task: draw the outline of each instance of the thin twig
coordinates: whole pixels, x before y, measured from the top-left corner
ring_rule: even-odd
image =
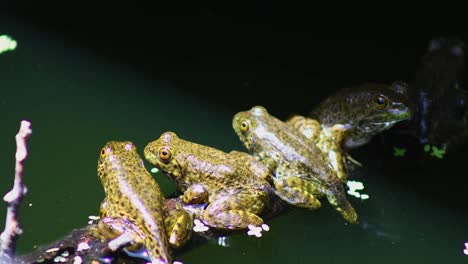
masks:
[[[18,215],[18,211],[20,203],[27,191],[27,190],[22,180],[23,168],[23,163],[27,156],[26,140],[32,133],[30,122],[23,120],[18,133],[15,138],[17,147],[15,158],[16,162],[15,167],[15,176],[13,189],[8,192],[4,197],[4,201],[8,203],[7,214],[4,232],[0,236],[0,258],[4,257],[13,259],[15,252],[15,241],[22,232],[19,224]]]

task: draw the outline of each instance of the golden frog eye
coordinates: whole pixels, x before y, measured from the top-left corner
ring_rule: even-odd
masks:
[[[373,102],[375,106],[379,109],[386,109],[389,105],[389,100],[386,96],[380,95],[376,95],[374,98]]]
[[[105,158],[107,156],[107,152],[105,148],[102,148],[100,153],[100,157],[103,158]]]
[[[171,151],[169,147],[160,147],[158,153],[159,153],[159,157],[162,161],[166,162],[170,160],[172,156],[172,155]]]
[[[240,129],[242,132],[246,132],[250,129],[249,128],[250,125],[248,121],[244,119],[245,120],[241,120],[240,125]]]

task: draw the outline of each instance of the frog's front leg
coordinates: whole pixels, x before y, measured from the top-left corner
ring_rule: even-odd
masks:
[[[236,230],[245,229],[250,225],[259,226],[263,224],[263,219],[258,216],[263,210],[268,200],[268,195],[261,191],[242,190],[242,191],[219,198],[210,204],[206,209],[203,216],[203,220],[207,226],[216,228]]]
[[[346,131],[343,125],[337,124],[328,129],[323,129],[319,139],[316,145],[325,154],[326,154],[332,166],[338,177],[342,182],[346,182],[347,178],[347,174],[346,170],[345,161],[347,154],[343,153],[342,144],[345,137]]]
[[[120,218],[106,217],[102,217],[99,221],[97,228],[98,233],[98,237],[102,240],[112,240],[124,234],[131,238],[129,249],[132,250],[138,250],[143,244],[143,240],[140,238],[144,237],[141,230],[135,225],[131,222],[127,220]]]
[[[298,115],[295,115],[286,121],[287,124],[293,127],[302,133],[306,137],[314,142],[317,142],[320,136],[321,130],[321,126],[319,122],[317,120]]]
[[[291,176],[287,177],[277,178],[274,181],[275,193],[284,201],[292,205],[305,208],[316,209],[321,206],[320,201],[315,197],[320,196],[320,192],[312,182],[303,179],[295,176]]]
[[[199,204],[208,202],[208,192],[206,188],[201,184],[194,184],[190,186],[185,190],[184,194],[180,197],[183,203],[188,204]]]
[[[189,240],[191,236],[193,225],[193,219],[192,215],[188,213],[188,212],[181,208],[177,208],[172,210],[168,211],[167,217],[165,219],[165,226],[168,239],[172,247],[178,248],[185,244]]]

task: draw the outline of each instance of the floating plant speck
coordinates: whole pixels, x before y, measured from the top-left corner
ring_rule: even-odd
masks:
[[[394,147],[394,156],[397,157],[401,157],[405,156],[406,152],[406,150],[407,149],[403,148]]]
[[[195,219],[194,222],[195,226],[193,227],[193,231],[198,232],[204,232],[210,229],[208,228],[210,227],[203,225],[205,224],[198,219]]]
[[[17,48],[17,42],[13,39],[10,37],[6,35],[0,35],[0,54],[7,51],[11,51]]]
[[[367,194],[362,194],[357,191],[359,191],[364,189],[364,185],[362,182],[356,181],[349,181],[348,180],[347,185],[349,189],[347,192],[348,194],[360,199],[364,200],[369,199],[369,195]]]

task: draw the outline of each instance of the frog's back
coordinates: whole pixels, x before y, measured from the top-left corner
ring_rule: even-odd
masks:
[[[175,158],[177,161],[177,166],[183,170],[183,177],[178,179],[178,183],[183,189],[193,184],[202,184],[213,194],[219,194],[236,192],[248,187],[251,188],[262,189],[267,187],[268,183],[264,180],[256,177],[255,173],[247,168],[241,160],[221,150],[208,146],[185,140],[178,138],[174,138],[170,146],[175,152]]]
[[[309,139],[304,136],[300,131],[271,115],[264,109],[264,113],[259,115],[252,115],[256,123],[252,133],[258,136],[258,141],[263,147],[262,152],[267,156],[273,157],[278,164],[280,170],[289,171],[296,171],[298,175],[303,175],[308,179],[312,173],[315,181],[319,181],[321,185],[338,184],[339,180],[331,169],[330,161],[328,159],[315,144],[311,144]]]
[[[134,146],[131,142],[111,142],[111,152],[103,159],[101,154],[101,160],[108,160],[104,162],[100,162],[98,169],[106,194],[105,217],[125,219],[136,225],[144,234],[144,244],[153,257],[167,261],[170,259],[169,248],[169,244],[166,236],[164,218],[166,214],[165,200],[159,186],[146,169]]]

